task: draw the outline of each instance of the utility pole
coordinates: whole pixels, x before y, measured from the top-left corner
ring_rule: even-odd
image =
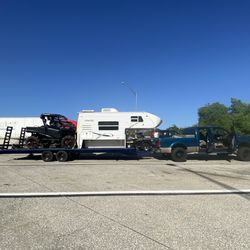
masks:
[[[138,105],[138,95],[136,91],[130,87],[127,83],[123,82],[121,82],[121,84],[129,89],[135,97],[135,111],[137,111]]]

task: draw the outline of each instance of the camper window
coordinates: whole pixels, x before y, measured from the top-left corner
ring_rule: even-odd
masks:
[[[143,122],[143,118],[140,116],[131,116],[131,122]]]
[[[98,122],[99,131],[100,130],[119,130],[119,122],[117,121],[102,121]]]

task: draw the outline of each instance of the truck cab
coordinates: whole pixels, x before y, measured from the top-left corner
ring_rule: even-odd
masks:
[[[199,152],[208,152],[206,153],[213,152],[221,152],[225,151],[227,152],[233,149],[233,143],[234,135],[226,130],[220,127],[200,127],[202,128],[197,128],[197,137],[199,141]]]
[[[204,153],[209,154],[213,153],[218,154],[236,154],[239,160],[245,160],[250,161],[250,136],[237,136],[234,132],[230,132],[223,128],[219,127],[205,126],[207,127],[196,127],[184,128],[182,135],[166,136],[160,136],[159,140],[160,142],[160,151],[164,154],[170,154],[174,161],[185,161],[188,153]]]

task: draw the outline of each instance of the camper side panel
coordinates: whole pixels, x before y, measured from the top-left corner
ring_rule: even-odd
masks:
[[[122,148],[126,147],[126,140],[125,129],[127,125],[127,118],[124,114],[120,113],[111,113],[98,112],[94,113],[79,113],[78,122],[77,132],[78,144],[80,148],[84,147],[91,148],[103,148],[101,147],[110,148]]]

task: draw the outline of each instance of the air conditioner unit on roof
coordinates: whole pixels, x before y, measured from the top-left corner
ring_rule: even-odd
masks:
[[[89,113],[96,112],[93,110],[83,110],[80,112]]]
[[[114,108],[103,108],[102,107],[101,112],[118,112],[118,110]]]

